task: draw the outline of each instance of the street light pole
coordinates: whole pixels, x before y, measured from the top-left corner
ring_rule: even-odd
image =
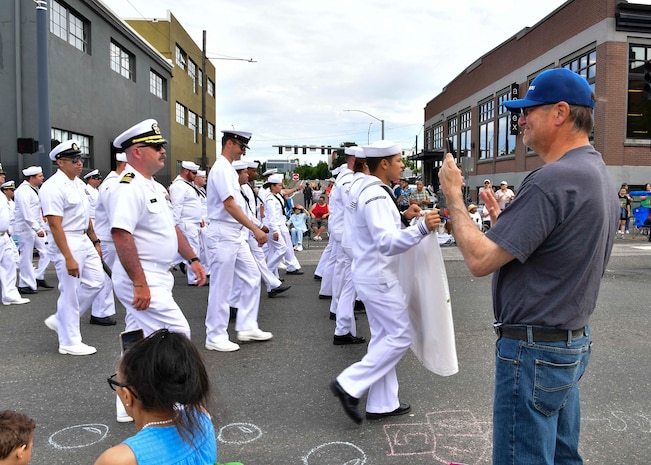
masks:
[[[369,124],[369,125],[367,137],[367,144],[370,144],[370,131],[372,123],[371,121]]]
[[[365,114],[381,122],[381,137],[383,141],[384,139],[384,120],[376,117],[377,116],[372,115],[366,111],[353,109],[347,109],[349,110],[344,110],[342,111],[351,112],[360,112]]]

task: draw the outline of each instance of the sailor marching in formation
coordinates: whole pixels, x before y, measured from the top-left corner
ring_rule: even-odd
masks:
[[[97,168],[82,176],[83,158],[78,140],[63,141],[48,154],[59,170],[44,182],[42,169],[34,165],[23,170],[24,180],[17,189],[12,181],[6,182],[0,165],[0,186],[6,196],[0,196],[0,227],[4,244],[0,249],[0,278],[3,305],[26,304],[30,299],[20,296],[54,288],[44,280],[45,269],[52,261],[58,280],[57,311],[45,320],[45,325],[56,333],[60,354],[83,356],[95,353],[96,348],[81,341],[80,317],[92,306],[90,323],[105,326],[116,325],[114,294],[126,310],[126,331],[141,329],[146,336],[162,328],[191,336],[190,326],[172,294],[176,265],[186,273],[188,286],[203,287],[210,277],[205,323],[205,349],[224,352],[240,350],[239,342],[272,340],[273,334],[257,325],[262,283],[270,299],[291,289],[278,274],[281,267],[287,275],[303,275],[292,241],[287,220],[291,195],[303,186],[285,190],[282,176],[269,169],[263,187],[255,188],[258,163],[243,161],[252,133],[238,130],[222,130],[221,150],[208,174],[192,161],[182,161],[179,174],[167,189],[154,178],[166,162],[166,141],[154,119],[146,119],[115,137],[116,169],[103,178]],[[363,418],[357,407],[361,396],[367,392],[366,419],[373,419],[408,413],[410,405],[399,400],[395,367],[411,344],[406,298],[397,276],[399,255],[414,246],[441,223],[437,209],[423,214],[416,205],[400,213],[388,185],[402,172],[401,146],[386,140],[362,147],[346,147],[346,163],[333,173],[338,175],[329,197],[329,241],[314,275],[321,283],[319,298],[331,298],[330,315],[336,322],[333,337],[334,345],[363,344],[367,338],[357,334],[354,309],[365,306],[371,332],[367,355],[337,376],[329,386],[350,418],[359,423]],[[132,421],[117,399],[117,421]],[[235,318],[234,334],[228,334],[229,320]],[[14,236],[21,254],[17,260]],[[18,287],[14,274],[19,265]]]

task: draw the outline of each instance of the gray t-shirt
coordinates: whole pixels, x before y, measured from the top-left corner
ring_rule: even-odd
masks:
[[[596,304],[600,283],[612,250],[619,209],[616,189],[600,154],[590,145],[569,151],[559,160],[533,171],[525,178],[509,208],[503,211],[486,235],[516,258],[499,269],[493,275],[493,305],[496,322],[506,324],[528,324],[572,330],[586,326]]]

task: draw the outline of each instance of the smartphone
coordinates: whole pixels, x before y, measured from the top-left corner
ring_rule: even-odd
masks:
[[[125,331],[120,333],[120,342],[122,354],[126,353],[133,345],[144,338],[144,333],[142,329],[138,329],[130,331]]]

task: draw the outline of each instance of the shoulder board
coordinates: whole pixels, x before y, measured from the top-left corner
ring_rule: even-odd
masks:
[[[120,179],[120,183],[131,183],[135,177],[135,173],[131,172],[127,172],[129,173],[124,174],[121,180]]]

